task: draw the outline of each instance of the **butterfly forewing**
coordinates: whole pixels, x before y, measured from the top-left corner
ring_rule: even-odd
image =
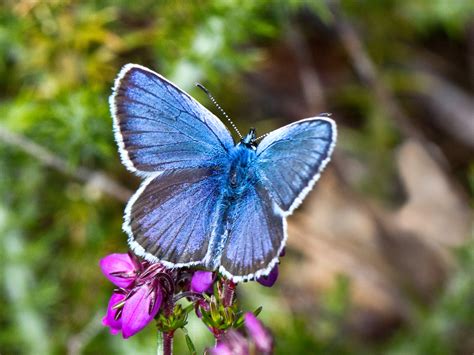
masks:
[[[279,207],[287,214],[292,212],[301,202],[317,180],[320,174],[328,162],[336,141],[336,127],[334,121],[328,118],[317,117],[299,121],[272,132],[264,138],[257,148],[257,159],[254,167],[259,175],[263,184]]]
[[[226,159],[228,151],[233,147],[233,140],[228,130],[219,119],[187,94],[156,73],[148,69],[137,65],[129,64],[123,68],[116,81],[113,94],[110,99],[111,108],[114,119],[115,136],[119,147],[123,163],[132,171],[142,175],[147,176],[154,172],[170,169],[179,169],[217,165]]]

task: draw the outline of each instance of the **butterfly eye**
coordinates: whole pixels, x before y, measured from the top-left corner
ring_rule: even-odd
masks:
[[[256,139],[256,129],[252,127],[251,129],[250,127],[250,131],[249,134],[251,138],[251,142],[254,142]]]

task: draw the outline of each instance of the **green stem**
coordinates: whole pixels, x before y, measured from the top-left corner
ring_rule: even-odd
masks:
[[[164,355],[164,343],[163,339],[164,337],[162,332],[158,332],[157,349],[156,355]]]
[[[223,304],[225,307],[229,307],[233,304],[233,300],[235,289],[236,284],[235,284],[230,280],[226,280],[224,281],[223,298]]]

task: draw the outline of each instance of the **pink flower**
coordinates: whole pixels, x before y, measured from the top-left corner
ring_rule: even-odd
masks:
[[[160,282],[160,274],[163,275],[167,270],[160,264],[151,264],[147,262],[140,263],[128,254],[112,254],[103,258],[100,262],[100,267],[107,278],[115,285],[119,287],[115,290],[110,299],[106,315],[103,319],[103,325],[109,327],[112,334],[122,333],[123,338],[127,338],[134,335],[145,327],[159,313],[163,298],[163,291]]]
[[[197,271],[192,275],[191,285],[190,287],[191,291],[200,293],[207,292],[212,286],[214,281],[213,274],[212,272],[206,271]]]
[[[122,321],[120,317],[120,313],[122,310],[118,308],[113,308],[119,305],[125,298],[125,294],[116,293],[114,292],[111,297],[108,306],[106,315],[102,321],[103,325],[110,327],[110,332],[115,335],[119,333],[122,328]]]
[[[258,278],[257,281],[261,284],[266,287],[272,287],[276,281],[278,277],[279,272],[278,267],[278,263],[277,263],[270,272],[267,276],[263,276]],[[284,257],[286,253],[286,248],[283,248],[281,252],[280,253],[279,257]]]
[[[116,254],[111,254],[101,259],[99,263],[102,271],[107,278],[115,285],[122,288],[126,288],[130,286],[135,279],[137,272],[137,268],[134,262],[131,258],[129,254],[122,254],[114,253]]]
[[[160,308],[162,300],[162,293],[160,288],[152,285],[149,282],[143,285],[138,287],[130,293],[124,304],[121,317],[122,325],[122,335],[124,339],[134,335],[145,327],[157,314]]]
[[[232,349],[231,349],[229,345],[223,342],[219,342],[215,347],[209,350],[209,354],[212,355],[233,355]]]
[[[225,333],[215,347],[209,350],[209,355],[249,355],[249,346],[246,338],[242,334],[232,329]]]
[[[247,312],[244,317],[245,325],[248,333],[259,350],[264,353],[271,353],[273,345],[273,340],[269,332],[263,325],[256,317],[253,313]]]
[[[257,279],[257,281],[261,284],[266,287],[270,287],[273,286],[276,281],[278,277],[278,264],[275,264],[275,265],[268,275],[267,276],[263,276]]]

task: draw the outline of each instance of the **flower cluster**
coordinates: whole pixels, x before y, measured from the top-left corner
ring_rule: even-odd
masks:
[[[123,337],[127,338],[135,334],[146,326],[157,314],[161,306],[165,289],[162,279],[168,276],[165,268],[159,264],[150,264],[146,262],[140,262],[135,257],[130,254],[112,254],[107,256],[100,261],[100,267],[105,275],[117,288],[113,293],[110,299],[106,315],[103,319],[103,324],[109,327],[112,334],[117,334],[121,332]]]
[[[216,347],[208,351],[213,354],[247,354],[256,350],[264,354],[270,353],[272,348],[272,339],[269,333],[253,313],[239,311],[234,295],[236,284],[212,272],[200,270],[178,269],[169,269],[158,263],[153,264],[139,259],[131,253],[126,254],[111,254],[100,260],[100,266],[105,276],[116,286],[109,301],[107,312],[103,319],[103,324],[110,328],[111,334],[120,334],[125,338],[132,336],[141,330],[154,319],[165,340],[172,342],[174,332],[180,328],[184,330],[187,323],[187,316],[193,310],[213,334],[216,339]],[[263,285],[269,287],[274,284],[278,276],[278,266],[276,265],[269,275],[256,280]],[[185,297],[191,305],[184,307],[176,301]],[[188,346],[193,347],[191,339],[186,334]],[[167,353],[171,354],[171,343],[164,347],[169,349]],[[247,337],[240,330],[245,325]]]

